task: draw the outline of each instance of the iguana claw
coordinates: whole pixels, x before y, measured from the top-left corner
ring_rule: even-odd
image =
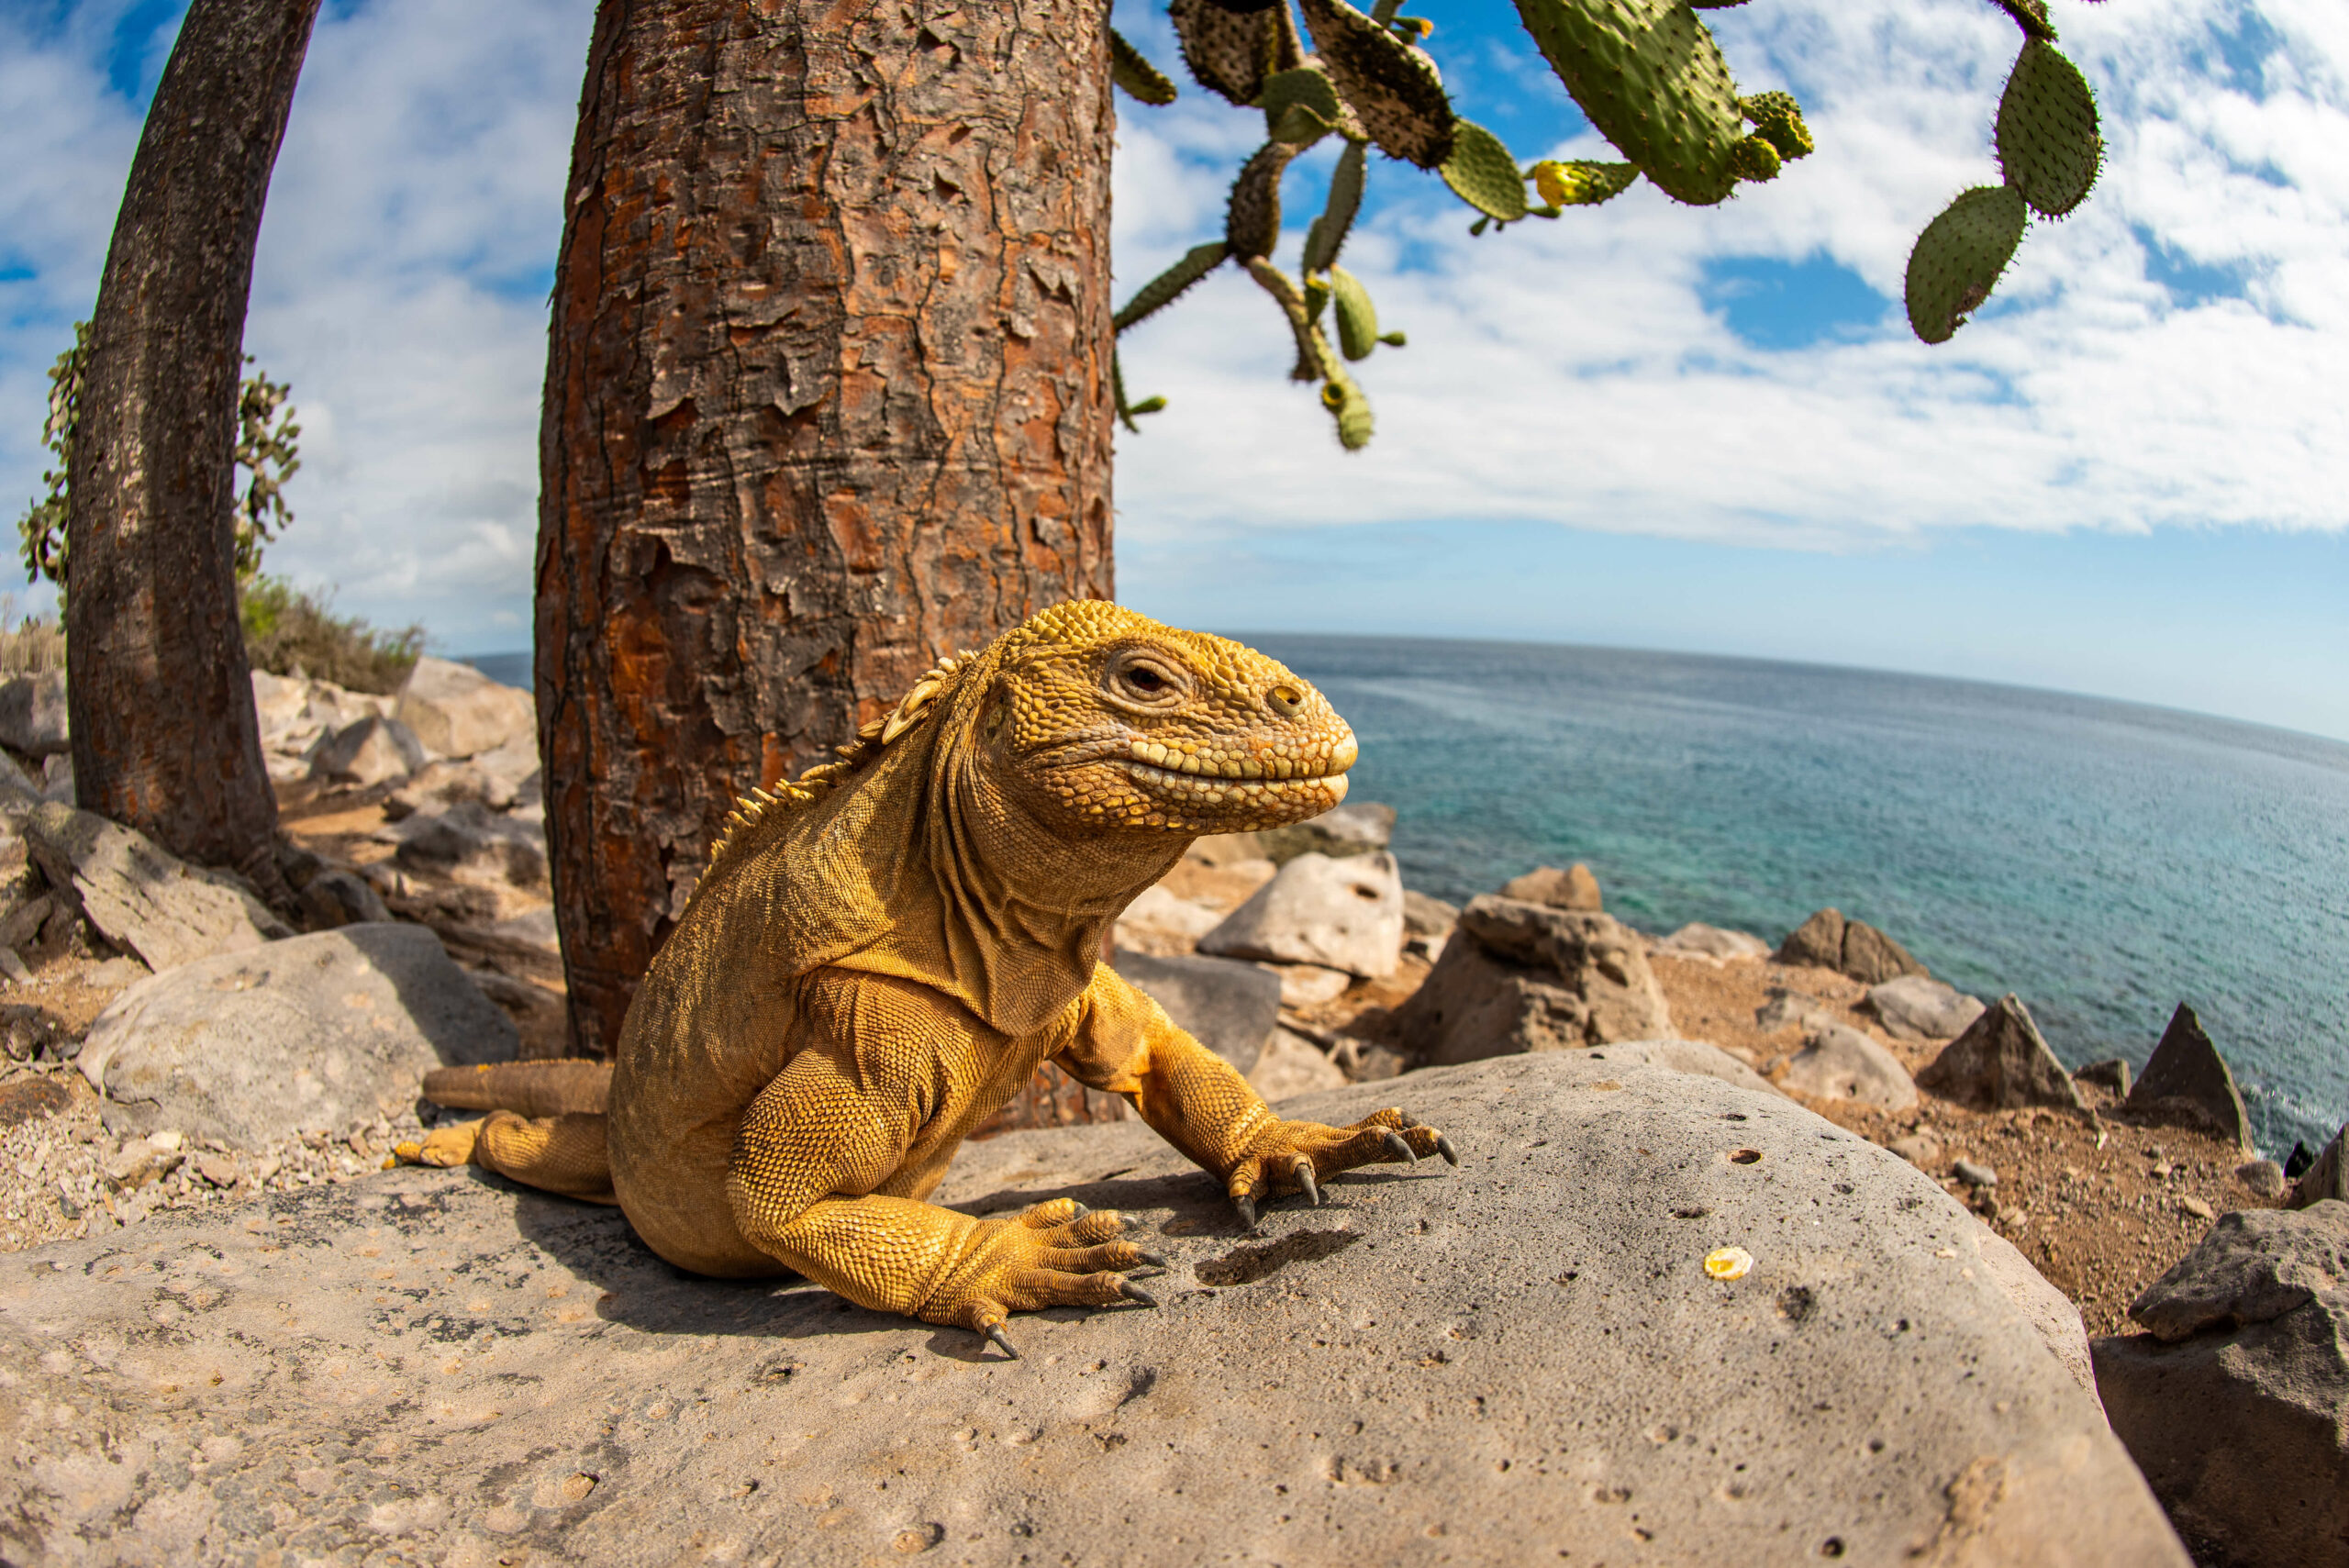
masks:
[[[1439,1135],[1437,1141],[1437,1151],[1451,1166],[1457,1167],[1460,1163],[1460,1158],[1448,1136]]]
[[[985,1339],[997,1346],[1008,1359],[1017,1361],[1021,1358],[1005,1333],[1001,1323],[988,1327],[985,1333]]]
[[[1397,1160],[1415,1163],[1419,1157],[1406,1139],[1398,1132],[1389,1129],[1385,1135],[1384,1143],[1390,1154]]]
[[[1150,1251],[1139,1251],[1136,1256],[1136,1266],[1152,1267],[1163,1270],[1171,1268],[1171,1263],[1163,1256]]]
[[[1309,1157],[1298,1156],[1294,1166],[1294,1174],[1309,1204],[1314,1207],[1319,1207],[1322,1201],[1316,1179],[1314,1166]]]
[[[1235,1195],[1231,1200],[1239,1213],[1246,1229],[1252,1232],[1258,1226],[1258,1218],[1254,1201],[1247,1195]]]
[[[1128,1279],[1121,1278],[1119,1283],[1119,1295],[1147,1307],[1156,1307],[1159,1304],[1155,1297]]]

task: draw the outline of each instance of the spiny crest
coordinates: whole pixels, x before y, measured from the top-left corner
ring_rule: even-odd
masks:
[[[706,863],[713,867],[743,832],[776,809],[795,809],[815,801],[869,762],[880,751],[925,717],[953,675],[974,656],[974,651],[965,650],[941,660],[916,682],[889,714],[861,726],[853,741],[835,748],[837,761],[813,765],[794,781],[779,784],[773,792],[758,787],[740,797],[722,823]]]

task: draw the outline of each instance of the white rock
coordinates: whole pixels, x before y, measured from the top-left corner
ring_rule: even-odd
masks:
[[[432,751],[450,757],[470,757],[536,734],[534,702],[529,693],[494,682],[471,666],[429,656],[418,658],[398,696],[395,714]]]
[[[1275,1104],[1294,1095],[1342,1087],[1348,1083],[1344,1073],[1314,1044],[1286,1029],[1275,1029],[1248,1076],[1249,1083],[1266,1102]]]
[[[181,862],[134,830],[55,802],[38,806],[25,820],[26,845],[53,889],[67,892],[92,925],[109,940],[159,972],[218,953],[241,951],[290,934],[290,929],[238,880]]]
[[[1308,964],[1280,964],[1273,966],[1280,975],[1282,1005],[1292,1007],[1307,1007],[1333,1000],[1344,993],[1353,979],[1345,971]]]
[[[1384,851],[1335,860],[1309,851],[1288,862],[1272,881],[1198,941],[1198,951],[1218,955],[1320,965],[1367,978],[1392,974],[1397,966],[1404,932],[1403,892],[1395,859]]]
[[[1781,1086],[1818,1098],[1853,1100],[1898,1113],[1915,1106],[1919,1095],[1909,1074],[1888,1051],[1866,1035],[1843,1026],[1830,1023],[1815,1028],[1801,1051],[1772,1062],[1770,1077]]]
[[[409,774],[425,762],[425,753],[416,735],[401,721],[370,715],[340,730],[321,743],[313,756],[310,776],[340,784],[365,787]]]
[[[1656,943],[1656,951],[1681,955],[1696,955],[1725,961],[1767,958],[1772,950],[1763,940],[1745,932],[1718,928],[1697,921],[1685,925]]]
[[[1871,987],[1868,993],[1869,1005],[1895,1038],[1910,1040],[1947,1040],[1960,1036],[1985,1010],[1985,1005],[1976,997],[1960,993],[1946,984],[1924,975],[1903,975]]]
[[[1214,909],[1174,895],[1162,886],[1152,885],[1135,898],[1116,923],[1118,948],[1163,955],[1192,952],[1200,938],[1221,923],[1224,917]]]

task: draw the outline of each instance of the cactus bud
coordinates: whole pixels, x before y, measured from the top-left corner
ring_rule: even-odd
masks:
[[[2033,38],[2024,43],[2002,95],[1996,126],[1996,144],[2004,179],[2033,209],[2052,218],[2068,214],[2084,200],[2100,168],[2101,148],[2094,95],[2077,67],[2051,45]]]
[[[1504,223],[1525,217],[1527,209],[1523,177],[1512,154],[1493,133],[1464,118],[1454,123],[1452,150],[1442,166],[1441,174],[1447,185],[1467,204]]]
[[[1361,361],[1372,352],[1378,340],[1376,312],[1366,290],[1354,276],[1341,269],[1333,267],[1329,272],[1330,293],[1334,303],[1341,350],[1348,361]]]
[[[1753,182],[1765,182],[1776,178],[1782,167],[1782,161],[1776,146],[1760,135],[1750,135],[1740,139],[1731,150],[1731,166],[1740,180]]]
[[[1400,349],[1407,346],[1407,336],[1402,330],[1397,330],[1380,335],[1377,341],[1394,348]]]
[[[1981,186],[1964,192],[1925,228],[1913,249],[1907,270],[1905,297],[1912,329],[1927,344],[1947,341],[1965,317],[1984,302],[2012,256],[2029,218],[2024,199],[2009,186]]]
[[[1621,193],[1639,178],[1639,169],[1631,163],[1545,160],[1533,165],[1532,175],[1539,194],[1553,207],[1601,204]]]
[[[1816,146],[1801,117],[1799,106],[1789,93],[1773,90],[1741,100],[1741,107],[1744,117],[1755,125],[1755,133],[1768,141],[1784,160],[1794,160],[1808,156]]]
[[[1330,283],[1317,277],[1307,277],[1304,285],[1304,295],[1308,320],[1318,323],[1324,312],[1332,293]]]

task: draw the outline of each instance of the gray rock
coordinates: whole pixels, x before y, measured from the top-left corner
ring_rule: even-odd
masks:
[[[1939,1163],[1944,1151],[1939,1140],[1928,1131],[1920,1130],[1894,1140],[1887,1145],[1891,1151],[1921,1169]]]
[[[1258,842],[1258,853],[1282,864],[1309,851],[1335,858],[1349,858],[1388,849],[1397,813],[1392,806],[1374,802],[1348,802],[1307,821],[1250,834]]]
[[[1341,995],[1354,984],[1353,977],[1342,971],[1307,964],[1272,965],[1280,981],[1281,1004],[1286,1007],[1302,1009],[1330,1002]]]
[[[1542,865],[1505,884],[1498,893],[1502,897],[1564,909],[1594,912],[1603,909],[1601,888],[1586,864],[1578,862],[1566,870]]]
[[[1777,1095],[1777,1088],[1751,1067],[1709,1042],[1676,1039],[1663,1039],[1613,1042],[1588,1050],[1587,1061],[1611,1062],[1620,1067],[1646,1066],[1676,1073],[1711,1078],[1758,1093]]]
[[[2269,1199],[2281,1198],[2288,1184],[2281,1166],[2272,1161],[2258,1159],[2238,1164],[2233,1173],[2245,1188],[2257,1196]]]
[[[1282,999],[1279,975],[1257,964],[1195,955],[1160,956],[1120,950],[1112,963],[1120,975],[1157,1002],[1174,1021],[1245,1075],[1254,1067],[1276,1023]]]
[[[515,802],[512,785],[468,760],[442,760],[424,762],[384,803],[385,817],[395,820],[416,813],[440,811],[462,802],[478,802],[493,811],[502,811]]]
[[[340,868],[329,868],[315,873],[300,888],[297,895],[309,929],[323,930],[357,923],[377,923],[390,921],[394,917],[373,888],[353,873]]]
[[[168,1129],[255,1148],[307,1129],[335,1130],[414,1103],[423,1073],[440,1066],[511,1059],[518,1044],[513,1026],[449,959],[436,936],[421,925],[372,924],[351,926],[198,961],[143,981],[115,999],[93,1026],[76,1065],[109,1102],[109,1126],[142,1131]]]
[[[67,678],[63,671],[50,671],[17,676],[0,684],[0,745],[29,755],[44,757],[70,751]]]
[[[469,665],[427,656],[419,657],[399,693],[394,717],[406,726],[428,749],[444,757],[467,758],[536,734],[535,706],[530,693],[495,682]]]
[[[1393,856],[1380,852],[1336,860],[1310,851],[1288,862],[1274,878],[1198,941],[1198,951],[1210,955],[1315,964],[1367,978],[1393,974],[1398,962],[1404,929],[1402,886]]]
[[[1315,1044],[1289,1029],[1275,1028],[1253,1068],[1247,1074],[1251,1085],[1269,1104],[1277,1104],[1297,1095],[1341,1087],[1348,1082],[1344,1073]]]
[[[425,752],[416,735],[400,720],[371,715],[338,730],[320,743],[311,760],[311,776],[318,780],[363,788],[409,774],[425,762]]]
[[[397,844],[396,860],[414,868],[447,871],[463,869],[504,880],[520,888],[542,884],[547,879],[546,841],[542,824],[493,813],[476,801],[462,801],[443,811],[416,814],[378,830],[376,838]]]
[[[2349,1204],[2322,1202],[2301,1211],[2237,1211],[2221,1217],[2202,1243],[2132,1304],[2131,1314],[2153,1333],[2098,1340],[2093,1346],[2099,1385],[2114,1429],[2183,1530],[2211,1546],[2211,1560],[2338,1567],[2349,1562]]]
[[[1484,895],[1471,901],[1426,980],[1396,1013],[1399,1037],[1407,1052],[1430,1065],[1446,1065],[1501,1055],[1669,1037],[1669,1009],[1635,937],[1610,917]]]
[[[1162,885],[1152,885],[1137,895],[1117,920],[1116,943],[1119,950],[1179,955],[1194,951],[1199,939],[1220,924],[1226,916],[1202,904],[1175,895]]]
[[[1441,938],[1448,935],[1457,923],[1459,909],[1446,902],[1407,887],[1404,893],[1405,929],[1410,936]]]
[[[1911,1109],[1918,1102],[1917,1087],[1903,1066],[1888,1051],[1861,1031],[1830,1022],[1813,1029],[1801,1051],[1780,1059],[1770,1067],[1770,1077],[1781,1087],[1818,1098],[1856,1101],[1897,1113]]]
[[[1306,1097],[1291,1112],[1340,1122],[1398,1103],[1462,1141],[1463,1169],[1384,1167],[1329,1183],[1327,1208],[1284,1204],[1243,1237],[1218,1186],[1136,1122],[1011,1134],[964,1149],[937,1196],[987,1215],[1059,1194],[1121,1210],[1174,1264],[1159,1308],[1018,1316],[1008,1329],[1026,1359],[1007,1362],[966,1334],[855,1309],[799,1281],[724,1284],[682,1276],[635,1243],[620,1216],[458,1172],[410,1169],[21,1255],[0,1280],[0,1407],[14,1462],[0,1472],[12,1559],[203,1562],[321,1556],[460,1563],[507,1555],[637,1568],[697,1556],[829,1568],[952,1547],[941,1562],[2024,1562],[2182,1568],[2186,1560],[2121,1448],[1987,1261],[1976,1223],[1925,1177],[1784,1100],[1686,1075],[1564,1055],[1521,1058]],[[1753,1259],[1738,1279],[1709,1277],[1702,1260],[1732,1245]]]
[[[1804,992],[1776,986],[1770,988],[1767,1000],[1755,1012],[1756,1027],[1771,1033],[1798,1023],[1807,1029],[1823,1027],[1832,1021],[1831,1013],[1821,1000]]]
[[[1831,969],[1872,986],[1903,975],[1925,975],[1926,970],[1907,951],[1882,931],[1864,922],[1849,919],[1832,906],[1817,911],[1784,940],[1775,958],[1782,964]]]
[[[2027,1008],[2010,993],[1991,1006],[1915,1077],[1919,1087],[1976,1108],[2013,1108],[2038,1104],[2086,1111],[2077,1089],[2040,1033]]]
[[[78,805],[72,762],[70,753],[61,752],[49,755],[43,762],[39,786],[42,800],[71,806]]]
[[[1872,1008],[1894,1038],[1909,1040],[1948,1040],[1959,1035],[1987,1010],[1981,1000],[1961,993],[1946,984],[1921,974],[1904,974],[1872,986],[1867,996]]]
[[[1769,957],[1771,950],[1761,939],[1745,932],[1723,929],[1693,921],[1679,928],[1656,944],[1659,951],[1679,954],[1693,954],[1727,962]]]
[[[2131,1090],[2132,1079],[2131,1064],[2123,1058],[2110,1058],[2085,1064],[2073,1073],[2074,1081],[2098,1086],[2125,1097]]]
[[[2349,1125],[2344,1125],[2303,1173],[2297,1178],[2288,1207],[2298,1209],[2323,1200],[2349,1200],[2349,1155],[2344,1155],[2344,1141],[2349,1140]]]
[[[180,862],[134,830],[60,804],[47,802],[24,817],[25,843],[52,889],[69,897],[83,915],[106,939],[159,972],[216,954],[241,951],[292,934],[288,927],[237,879]]]
[[[1953,1173],[1960,1180],[1973,1186],[1983,1188],[1995,1188],[1998,1183],[1995,1169],[1987,1165],[1959,1158],[1953,1165]]]
[[[2251,1142],[2248,1114],[2228,1066],[2188,1005],[2180,1002],[2145,1068],[2128,1093],[2125,1108],[2141,1116],[2168,1113],[2199,1122],[2249,1152]]]
[[[2091,1350],[2078,1309],[2064,1294],[2040,1274],[2020,1250],[1978,1220],[1975,1240],[1977,1253],[1999,1285],[2023,1312],[2066,1372],[2091,1399],[2099,1398]]]

